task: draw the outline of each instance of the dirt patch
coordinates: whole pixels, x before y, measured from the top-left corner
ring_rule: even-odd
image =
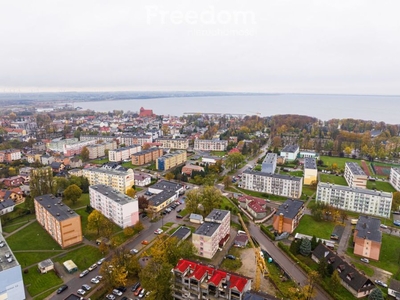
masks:
[[[254,250],[252,249],[247,248],[240,251],[241,255],[242,265],[236,272],[243,275],[252,278],[254,281],[254,278],[256,274],[256,264]],[[278,294],[278,292],[275,288],[270,282],[270,281],[262,276],[261,275],[261,279],[260,290],[274,296]]]
[[[369,176],[371,175],[369,170],[368,166],[364,160],[361,161],[361,166],[366,175]]]

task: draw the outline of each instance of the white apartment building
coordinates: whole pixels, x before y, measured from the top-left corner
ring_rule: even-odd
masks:
[[[226,210],[215,209],[206,217],[204,222],[192,235],[192,242],[194,246],[197,250],[198,255],[205,258],[212,259],[216,252],[225,244],[229,237],[230,229],[230,212]]]
[[[299,198],[302,194],[302,188],[303,178],[299,177],[292,176],[279,174],[273,174],[261,172],[251,170],[247,170],[242,173],[242,176],[239,182],[239,187],[244,189],[267,193],[291,198]]]
[[[90,185],[104,184],[105,185],[110,186],[122,193],[126,193],[127,189],[132,187],[134,184],[134,173],[132,169],[128,169],[127,171],[102,169],[103,168],[89,168],[87,169],[83,169],[82,175],[88,179]]]
[[[261,171],[267,173],[275,173],[277,162],[277,154],[275,153],[267,153],[261,165]]]
[[[228,141],[226,140],[206,140],[196,139],[194,142],[194,150],[203,151],[224,151],[226,150],[228,145]]]
[[[390,182],[393,187],[398,191],[400,191],[400,169],[398,168],[391,168],[390,173]]]
[[[83,148],[88,146],[96,144],[96,141],[94,140],[90,140],[86,141],[82,141],[74,143],[68,144],[64,144],[63,147],[63,154],[66,156],[72,156],[76,154],[80,154]]]
[[[78,142],[79,140],[76,138],[71,138],[69,139],[65,139],[52,141],[46,145],[47,149],[52,151],[59,152],[63,152],[64,146],[64,145],[69,144],[73,144]]]
[[[162,144],[158,147],[165,149],[177,149],[184,150],[188,149],[189,145],[189,140],[187,139],[180,138],[176,139],[164,138],[159,138],[155,140],[157,141],[156,142]]]
[[[314,182],[313,181],[317,182],[317,178],[318,172],[315,158],[307,157],[305,157],[304,160],[304,184],[306,185],[310,185]]]
[[[132,198],[120,192],[109,186],[100,184],[98,185],[93,185],[89,187],[90,205],[95,209],[99,211],[106,217],[122,228],[130,227],[135,225],[139,220],[139,211],[138,200],[136,196]]]
[[[120,162],[126,160],[131,160],[131,155],[132,155],[138,152],[142,151],[142,149],[141,145],[132,145],[124,147],[113,150],[108,152],[109,161],[114,162]]]
[[[368,177],[360,166],[355,162],[347,162],[345,163],[345,167],[344,178],[345,178],[348,185],[348,186],[353,187],[362,188],[366,188]]]
[[[21,150],[17,149],[6,149],[8,150],[4,150],[0,151],[0,153],[3,158],[1,161],[10,162],[17,160],[20,160],[22,156],[21,155]]]
[[[373,215],[381,217],[390,218],[391,207],[393,195],[387,192],[377,191],[361,188],[338,185],[327,183],[319,182],[318,185],[316,197],[316,201],[320,201],[341,209],[352,211],[365,214]]]
[[[117,148],[117,144],[116,141],[112,141],[108,142],[105,142],[97,144],[87,146],[87,148],[89,151],[89,159],[94,159],[105,156],[106,150],[113,150]]]
[[[281,156],[285,157],[286,160],[291,161],[296,160],[299,153],[299,146],[297,145],[286,145],[281,151]]]
[[[142,146],[145,144],[154,142],[151,135],[145,135],[139,136],[135,135],[131,135],[127,134],[129,135],[122,135],[119,137],[120,143],[120,144],[124,144],[126,146],[136,145],[140,145]]]

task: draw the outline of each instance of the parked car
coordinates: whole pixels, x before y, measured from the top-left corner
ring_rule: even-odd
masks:
[[[384,224],[380,224],[380,227],[386,229],[388,228],[388,226]]]
[[[125,286],[120,286],[116,288],[118,290],[122,292],[123,293],[127,290]]]
[[[149,243],[149,241],[145,240],[144,239],[141,243],[141,244],[146,245],[150,244]]]
[[[375,283],[386,288],[389,286],[385,283],[379,280],[375,280]]]
[[[143,298],[145,296],[146,292],[146,290],[144,289],[142,289],[138,296],[139,298]]]
[[[142,289],[141,287],[138,287],[134,293],[135,296],[138,296],[140,293]]]
[[[105,260],[105,258],[101,258],[97,263],[97,265],[101,265]]]
[[[154,234],[160,235],[159,234],[163,233],[163,229],[159,228],[158,229],[154,231]]]
[[[87,284],[83,284],[82,287],[83,290],[88,291],[92,288]]]
[[[96,284],[98,284],[100,282],[99,279],[98,279],[95,277],[91,279],[91,283]]]
[[[87,269],[90,271],[92,271],[97,268],[97,264],[94,264]]]
[[[177,213],[179,213],[183,210],[181,209],[176,210]]]
[[[117,296],[122,296],[123,293],[119,290],[117,289],[113,289],[112,293]]]
[[[135,248],[134,248],[130,250],[130,253],[133,254],[137,254],[139,251]]]
[[[86,294],[86,291],[82,289],[78,289],[77,292],[78,295],[82,295],[82,296]]]
[[[339,236],[336,234],[331,234],[330,239],[337,240],[339,239]]]
[[[81,272],[79,276],[81,278],[87,275],[89,272],[88,270],[85,270]]]
[[[113,295],[111,294],[107,294],[109,295],[106,295],[106,299],[110,300],[114,300],[117,298]]]
[[[229,254],[225,256],[225,258],[233,260],[236,260],[236,257],[233,255]]]
[[[57,294],[59,294],[66,290],[68,287],[68,285],[64,285],[60,286],[57,290]]]
[[[176,218],[181,219],[183,218],[183,216],[179,214],[178,215],[177,213]]]
[[[369,259],[365,258],[361,258],[360,260],[365,263],[369,263]]]
[[[395,220],[393,223],[394,225],[399,226],[400,226],[400,220]]]
[[[140,287],[140,282],[137,282],[132,286],[131,291],[134,292]]]

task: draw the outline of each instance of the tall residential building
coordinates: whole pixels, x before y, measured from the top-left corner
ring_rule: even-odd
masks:
[[[398,191],[400,191],[400,168],[393,168],[393,166],[390,170],[390,182],[393,187]]]
[[[19,264],[3,236],[2,237],[1,228],[0,229],[0,299],[26,299],[25,291],[22,274],[22,270],[20,264]]]
[[[302,178],[293,176],[277,174],[273,174],[261,172],[251,170],[247,170],[242,173],[242,176],[239,182],[239,187],[244,189],[267,193],[286,197],[291,198],[300,198],[302,191]]]
[[[284,157],[287,161],[291,161],[296,160],[299,153],[299,146],[297,145],[287,145],[281,150],[281,154],[280,155]]]
[[[375,260],[379,260],[380,253],[382,241],[382,233],[380,229],[380,219],[367,216],[359,216],[358,222],[354,231],[353,240],[354,250],[354,254],[371,259]]]
[[[129,134],[124,134],[119,137],[120,143],[126,146],[136,145],[140,145],[142,146],[145,144],[152,143],[153,140],[151,135],[141,135],[141,136]]]
[[[39,196],[34,199],[36,219],[58,244],[63,248],[69,247],[78,244],[82,242],[82,237],[81,218],[78,214],[63,203],[61,198],[58,198],[51,194],[48,194]]]
[[[113,150],[117,148],[117,144],[116,141],[110,141],[108,142],[104,142],[97,144],[87,146],[87,148],[89,151],[89,159],[94,159],[105,156],[106,154],[106,150],[110,150],[109,151]]]
[[[287,199],[284,203],[280,205],[273,217],[273,228],[279,233],[285,232],[292,233],[296,229],[299,224],[300,220],[304,214],[304,202],[299,200]]]
[[[366,188],[367,182],[368,177],[367,176],[361,167],[355,162],[347,162],[345,163],[345,167],[344,178],[345,178],[348,185],[348,186],[353,187],[362,188]]]
[[[306,185],[310,185],[314,182],[317,182],[317,177],[318,173],[317,166],[315,158],[306,157],[305,159],[304,157],[304,184]]]
[[[98,185],[93,185],[89,187],[90,205],[95,209],[99,211],[105,216],[116,224],[122,228],[133,226],[139,221],[139,213],[138,200],[136,196],[132,198],[116,190],[109,186],[100,184]]]
[[[141,151],[142,149],[143,148],[139,145],[132,145],[128,146],[109,151],[108,153],[109,161],[114,162],[120,162],[126,160],[131,160],[131,156],[136,153]]]
[[[184,259],[180,259],[177,264],[172,270],[173,274],[173,290],[172,299],[176,300],[187,299],[217,299],[240,300],[244,300],[244,294],[251,289],[252,280],[251,279],[235,273],[219,269],[211,265]]]
[[[93,145],[97,142],[94,140],[90,140],[86,141],[80,141],[75,143],[67,144],[63,145],[63,154],[67,156],[71,156],[78,155],[81,153],[83,148],[89,146],[89,145]]]
[[[194,246],[197,250],[198,255],[205,258],[212,259],[215,254],[227,241],[229,237],[230,231],[230,212],[226,210],[215,209],[206,217],[204,222],[192,235],[192,242]]]
[[[133,169],[129,169],[125,171],[119,170],[108,169],[98,168],[88,168],[83,170],[82,175],[88,179],[90,185],[102,184],[110,186],[122,193],[126,193],[126,191],[134,185],[134,174]]]
[[[393,196],[392,193],[371,190],[360,188],[354,188],[346,186],[330,184],[328,183],[319,182],[318,185],[316,197],[316,202],[320,201],[341,209],[382,217],[390,218],[390,214]]]
[[[187,160],[187,154],[186,150],[178,150],[174,152],[171,152],[160,157],[156,160],[156,166],[157,170],[161,171],[165,171],[170,169],[178,165],[185,163]]]
[[[79,140],[76,138],[71,138],[69,139],[65,139],[52,141],[46,145],[48,150],[54,151],[57,152],[63,152],[64,146],[64,145],[77,143]]]
[[[8,150],[4,150],[0,151],[1,156],[3,157],[2,161],[7,162],[12,162],[16,160],[20,160],[21,158],[21,150],[15,149],[6,149]]]
[[[143,150],[141,151],[136,153],[131,156],[131,161],[133,165],[143,165],[157,160],[157,158],[163,155],[163,150],[158,148],[149,148],[151,149]]]
[[[228,141],[226,140],[206,140],[196,139],[194,142],[194,150],[203,151],[224,151],[226,150],[228,145]]]
[[[184,150],[188,149],[189,145],[189,140],[187,139],[180,138],[176,139],[166,138],[159,138],[154,142],[162,144],[158,147],[165,149],[177,149]]]
[[[271,173],[271,174],[275,173],[277,162],[277,154],[275,153],[267,153],[261,165],[261,171],[265,173]]]

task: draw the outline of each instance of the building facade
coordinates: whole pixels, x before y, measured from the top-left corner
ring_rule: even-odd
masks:
[[[89,140],[87,141],[80,141],[75,143],[67,144],[63,145],[63,154],[66,156],[70,156],[79,155],[82,151],[83,148],[88,146],[96,144],[96,141],[94,140]]]
[[[319,182],[318,184],[316,196],[316,202],[320,201],[341,209],[382,217],[390,218],[391,206],[393,197],[392,193],[371,190],[360,188],[351,188],[351,187]]]
[[[261,165],[261,171],[265,173],[271,173],[271,174],[275,173],[277,162],[277,154],[275,153],[267,153]]]
[[[318,172],[317,166],[315,158],[306,157],[305,159],[304,157],[304,184],[307,185],[311,185],[314,181],[315,183],[317,182],[317,178]]]
[[[163,155],[163,150],[159,148],[149,148],[151,149],[143,150],[141,151],[136,153],[131,156],[131,161],[133,165],[142,165],[158,160],[156,159]]]
[[[286,145],[281,151],[280,156],[284,156],[287,161],[292,161],[296,160],[299,153],[299,146],[297,145]]]
[[[2,158],[3,156],[2,161],[5,162],[11,162],[22,159],[21,158],[21,151],[17,149],[6,149],[8,150],[4,150],[0,151]]]
[[[302,178],[293,176],[277,174],[273,174],[261,172],[251,170],[247,170],[242,173],[242,176],[239,182],[239,187],[244,189],[262,192],[286,197],[293,198],[300,198],[302,191]]]
[[[218,249],[222,247],[229,237],[230,229],[230,212],[225,210],[215,209],[205,218],[205,221],[201,225],[192,235],[192,242],[194,246],[197,250],[198,255],[205,258],[212,259]]]
[[[95,159],[100,157],[104,157],[106,154],[106,150],[110,151],[115,149],[117,148],[117,144],[116,141],[108,141],[110,142],[105,142],[97,144],[87,146],[87,147],[89,151],[89,159]]]
[[[89,187],[90,205],[95,209],[99,211],[106,217],[113,222],[122,228],[130,227],[135,225],[139,220],[139,213],[138,200],[136,196],[132,198],[116,190],[109,186],[100,184],[98,185],[93,185]]]
[[[400,169],[398,168],[393,168],[393,166],[390,170],[390,182],[393,187],[398,191],[400,191]]]
[[[362,188],[366,188],[368,177],[360,166],[355,162],[347,162],[345,163],[345,167],[344,178],[345,178],[348,185],[348,186],[353,187]]]
[[[141,151],[142,149],[143,148],[139,145],[132,145],[128,146],[109,151],[108,153],[109,161],[114,162],[120,162],[126,160],[131,160],[131,156],[136,153]]]
[[[288,199],[284,203],[280,205],[273,217],[273,227],[279,234],[285,232],[292,233],[297,227],[301,219],[304,214],[304,202],[299,200]]]
[[[184,163],[187,161],[187,154],[186,150],[177,150],[177,151],[166,154],[156,159],[156,166],[157,170],[161,171],[165,171]]]
[[[154,194],[149,200],[148,210],[152,210],[155,214],[159,212],[178,199],[180,195],[184,193],[184,185],[164,180],[160,180],[160,181],[153,185],[148,188],[148,191]]]
[[[155,140],[157,141],[155,142],[160,143],[160,146],[158,147],[165,149],[172,149],[187,150],[189,146],[189,141],[190,140],[181,138],[175,139],[163,138],[159,138]]]
[[[367,216],[359,216],[359,218],[354,231],[353,238],[354,254],[371,259],[375,260],[379,260],[382,241],[382,233],[380,229],[380,219]]]
[[[126,193],[126,191],[134,185],[134,174],[133,169],[129,169],[125,171],[119,170],[115,170],[111,169],[111,170],[99,168],[88,168],[82,170],[82,175],[88,179],[90,185],[102,184],[110,186],[122,193]]]
[[[82,243],[82,237],[81,218],[77,213],[64,204],[62,203],[62,199],[50,194],[39,196],[34,199],[36,218],[38,222],[62,248],[66,248],[78,244]]]
[[[228,145],[228,141],[226,140],[206,140],[196,139],[194,142],[194,150],[203,151],[226,151]]]

